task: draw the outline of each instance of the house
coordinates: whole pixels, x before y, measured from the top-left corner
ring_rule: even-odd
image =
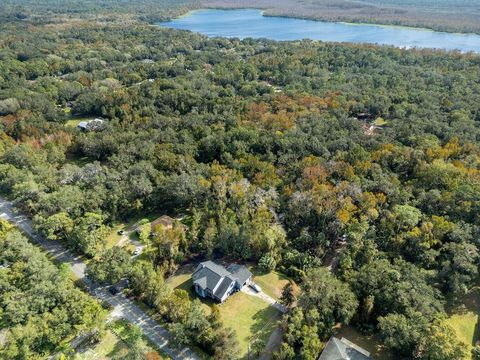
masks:
[[[173,226],[175,220],[169,216],[167,215],[163,215],[158,218],[154,220],[150,223],[151,229],[152,233],[153,232],[156,226],[159,225],[164,225],[162,226],[166,229],[170,229],[174,227]]]
[[[149,223],[145,224],[146,226],[150,226],[150,231],[151,235],[153,235],[155,230],[158,225],[163,225],[164,229],[167,230],[172,229],[175,221],[176,220],[167,215],[163,215]],[[140,224],[142,225],[137,225],[134,231],[135,231],[139,236],[143,228],[144,224]]]
[[[211,261],[206,261],[199,264],[192,275],[193,285],[197,294],[202,297],[208,297],[223,303],[232,293],[240,290],[245,286],[250,284],[252,280],[252,274],[244,265],[232,264],[226,268]]]
[[[154,231],[158,230],[157,226],[162,225],[165,230],[172,230],[176,221],[176,229],[182,229],[185,233],[189,228],[178,221],[182,219],[175,219],[167,215],[163,215],[149,223],[138,224],[134,231],[139,235],[140,235],[144,226],[150,226],[150,236],[159,235]]]
[[[96,118],[94,119],[85,121],[81,121],[77,126],[80,130],[87,131],[95,131],[102,130],[104,127],[104,120],[102,119]]]
[[[357,345],[344,338],[340,339],[335,337],[331,337],[327,343],[325,347],[318,360],[374,360],[370,357],[370,353]]]

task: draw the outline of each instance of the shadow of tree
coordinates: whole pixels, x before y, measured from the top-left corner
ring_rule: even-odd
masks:
[[[281,316],[279,311],[271,306],[269,306],[257,312],[253,317],[254,322],[250,328],[252,334],[250,340],[251,344],[254,341],[260,340],[265,345],[266,345],[270,336],[273,331],[278,325]]]
[[[472,289],[457,302],[451,302],[446,310],[450,314],[464,314],[468,312],[472,312],[477,313],[480,311],[480,287],[477,286]]]
[[[108,358],[116,358],[116,359],[124,357],[128,355],[128,347],[121,340],[117,342],[114,347],[107,355]]]
[[[474,335],[472,341],[472,346],[475,347],[476,345],[480,345],[480,316],[478,319],[477,317],[477,322],[475,325],[474,331]]]

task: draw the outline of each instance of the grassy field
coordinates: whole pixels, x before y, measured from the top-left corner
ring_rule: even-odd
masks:
[[[83,353],[76,354],[74,359],[104,359],[123,357],[128,355],[128,349],[127,345],[112,332],[113,331],[108,330],[102,340],[92,348]]]
[[[85,117],[79,118],[81,117],[72,117],[72,118],[68,120],[65,122],[65,126],[72,127],[76,127],[81,121],[85,121],[94,119],[94,117]]]
[[[480,326],[479,322],[480,302],[480,287],[477,286],[468,293],[462,300],[460,305],[450,309],[448,322],[453,328],[457,334],[458,339],[464,343],[471,349],[476,343],[480,342]]]
[[[130,349],[129,345],[134,335],[131,325],[126,320],[115,320],[109,327],[101,341],[92,347],[78,352],[74,358],[75,360],[92,359],[96,360],[105,359],[111,359],[113,358],[118,359],[129,358]],[[148,347],[147,351],[153,351],[153,346],[144,335],[142,337]],[[168,359],[165,355],[159,352],[160,359]]]
[[[228,298],[224,303],[219,305],[221,317],[225,325],[235,330],[240,344],[242,357],[247,355],[249,341],[254,338],[258,338],[262,340],[266,343],[270,335],[275,328],[280,317],[280,312],[259,298],[241,292],[237,292]],[[182,289],[188,292],[191,300],[199,298],[193,290],[191,276],[193,270],[193,266],[187,266],[179,269],[175,275],[170,277],[167,282],[172,289]],[[288,281],[276,272],[264,275],[260,275],[261,282],[258,282],[263,289],[268,291],[272,296],[281,292],[283,284]],[[211,300],[207,300],[201,299],[206,311],[209,312],[213,303]]]
[[[115,321],[111,326],[111,330],[116,336],[119,339],[125,344],[128,351],[129,344],[131,344],[135,336],[134,330],[131,324],[125,320],[121,319]],[[169,359],[169,357],[162,352],[158,350],[154,344],[142,333],[142,340],[146,343],[148,348],[147,351],[150,352],[156,351],[160,356],[161,359]]]
[[[260,286],[265,293],[273,298],[278,300],[281,295],[283,287],[289,282],[288,278],[277,272],[273,271],[269,273],[265,274],[260,271],[256,268],[251,268],[250,270],[253,275],[253,281]]]
[[[240,346],[242,357],[247,355],[249,341],[254,338],[263,340],[266,344],[270,335],[277,325],[277,321],[281,318],[278,310],[270,306],[262,300],[256,297],[248,295],[242,292],[237,292],[219,306],[222,320],[226,326],[235,330]]]

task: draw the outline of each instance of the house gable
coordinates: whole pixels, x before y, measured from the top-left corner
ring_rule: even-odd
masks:
[[[206,261],[199,264],[192,275],[193,284],[197,293],[201,296],[204,297],[208,296],[221,302],[222,302],[233,292],[238,290],[251,279],[251,274],[246,267],[238,265],[232,266],[232,265],[227,269],[211,261]]]
[[[361,348],[357,345],[344,338],[340,339],[335,337],[331,337],[327,343],[318,360],[373,360],[370,356],[369,352]]]

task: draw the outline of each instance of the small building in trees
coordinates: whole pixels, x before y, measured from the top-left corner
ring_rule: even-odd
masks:
[[[165,230],[172,229],[175,220],[171,217],[167,215],[163,215],[158,218],[154,220],[150,223],[151,228],[151,232],[154,233],[155,230],[158,225],[162,225],[163,226]]]
[[[77,126],[80,130],[85,131],[99,131],[104,129],[104,120],[102,119],[96,118],[91,120],[81,121]]]
[[[231,294],[242,289],[243,287],[251,284],[252,280],[252,274],[244,265],[232,264],[226,268],[211,261],[206,261],[199,264],[192,275],[193,285],[197,294],[204,298],[208,297],[220,302],[224,302]]]
[[[327,343],[325,347],[318,360],[374,360],[370,356],[369,352],[355,344],[345,338],[339,339],[335,337],[331,337]]]
[[[149,223],[143,225],[143,224],[138,225],[135,229],[135,233],[139,234],[142,232],[143,226],[150,226],[150,229],[151,235],[155,235],[156,228],[157,230],[159,225],[162,225],[165,230],[167,230],[172,229],[176,220],[173,218],[167,215],[163,215]],[[182,228],[187,229],[185,225],[181,224]]]

